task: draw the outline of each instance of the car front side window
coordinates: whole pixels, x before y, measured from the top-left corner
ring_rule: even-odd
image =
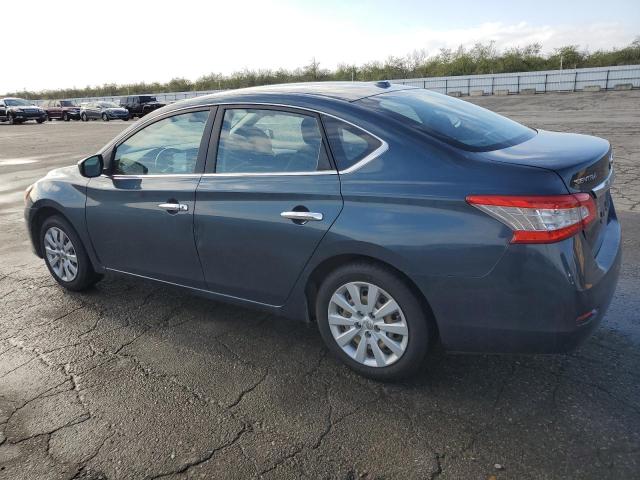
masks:
[[[332,169],[325,149],[319,123],[315,116],[270,109],[226,109],[219,141],[216,163],[216,173],[302,173]]]
[[[117,175],[176,174],[186,174],[195,173],[196,166],[200,144],[209,114],[209,110],[179,114],[160,120],[140,130],[117,147],[114,156],[114,164],[113,173]]]

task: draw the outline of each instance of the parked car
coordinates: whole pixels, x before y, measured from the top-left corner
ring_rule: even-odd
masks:
[[[155,110],[164,106],[165,104],[158,102],[155,96],[143,95],[135,95],[131,96],[128,96],[121,99],[121,106],[128,110],[131,118],[138,117],[142,117]]]
[[[126,121],[129,120],[129,114],[127,110],[119,106],[113,102],[103,101],[97,101],[93,102],[81,103],[80,114],[80,118],[85,121],[100,119],[107,121],[114,119],[118,119]]]
[[[45,111],[49,120],[58,119],[66,121],[72,120],[80,120],[80,108],[73,100],[46,100],[42,105],[42,107]]]
[[[581,343],[599,324],[613,296],[621,261],[621,232],[609,189],[614,175],[610,143],[592,136],[534,130],[465,101],[417,88],[379,83],[327,83],[274,86],[219,93],[182,101],[149,115],[78,165],[55,170],[27,189],[25,216],[33,247],[58,283],[70,290],[85,290],[108,272],[155,280],[215,299],[260,308],[275,314],[315,321],[330,350],[355,371],[378,380],[392,380],[417,372],[435,341],[451,352],[563,352]]]
[[[10,124],[19,124],[31,120],[35,120],[38,124],[43,123],[46,119],[46,112],[41,108],[36,106],[29,100],[8,97],[0,99],[0,121],[8,122]]]

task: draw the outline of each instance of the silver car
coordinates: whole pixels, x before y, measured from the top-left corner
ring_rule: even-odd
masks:
[[[96,120],[101,118],[104,121],[108,121],[114,119],[118,119],[128,121],[129,119],[129,112],[125,109],[112,102],[104,101],[97,101],[93,102],[81,103],[80,117],[82,121]]]

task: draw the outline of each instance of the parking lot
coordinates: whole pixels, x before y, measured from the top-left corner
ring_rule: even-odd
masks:
[[[22,218],[23,188],[53,168],[70,164],[94,152],[132,122],[52,122],[0,127],[0,479],[95,479],[190,478],[483,479],[638,478],[640,467],[640,187],[640,91],[472,98],[474,102],[534,127],[598,135],[609,139],[614,146],[617,177],[612,191],[624,232],[624,259],[618,290],[602,326],[584,346],[569,355],[546,356],[452,355],[435,352],[423,374],[406,384],[379,384],[357,376],[328,354],[314,325],[280,319],[267,314],[204,300],[165,286],[123,277],[108,277],[87,293],[64,292],[51,278],[43,262],[31,253]]]

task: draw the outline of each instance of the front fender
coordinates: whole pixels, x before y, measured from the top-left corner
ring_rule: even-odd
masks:
[[[94,250],[86,224],[85,212],[86,198],[86,188],[89,180],[79,174],[77,166],[72,166],[52,171],[47,176],[35,183],[29,195],[27,205],[25,209],[25,218],[36,254],[41,257],[38,226],[47,216],[58,214],[64,217],[71,225],[79,236],[96,272],[103,272],[103,268]]]

